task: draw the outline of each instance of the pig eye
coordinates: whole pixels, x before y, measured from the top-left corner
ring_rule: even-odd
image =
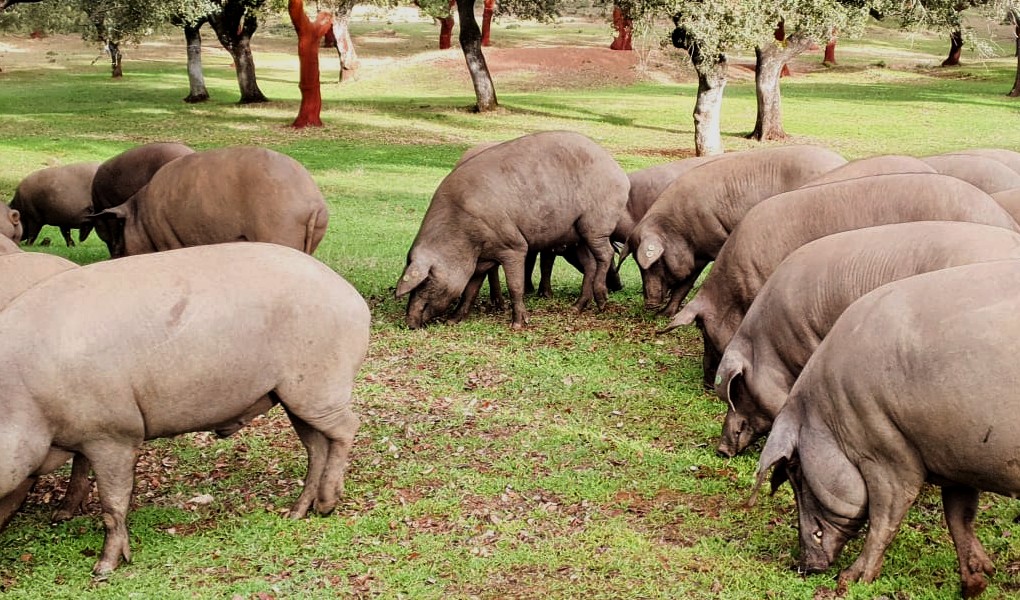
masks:
[[[821,530],[816,530],[813,535],[814,539],[817,543],[821,544],[823,539],[823,531]]]

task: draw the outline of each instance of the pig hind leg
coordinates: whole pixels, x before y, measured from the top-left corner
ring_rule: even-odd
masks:
[[[84,503],[91,489],[91,482],[88,477],[91,466],[90,462],[84,455],[79,453],[74,456],[72,463],[72,469],[67,489],[63,499],[51,518],[52,522],[61,522],[71,519]]]
[[[351,386],[350,382],[342,386],[325,387],[318,390],[296,390],[280,389],[276,392],[308,454],[308,470],[305,480],[305,487],[289,513],[290,518],[303,518],[311,505],[319,514],[326,515],[333,511],[344,488],[344,474],[355,435],[360,425],[360,419],[350,408]],[[306,398],[299,401],[293,400],[300,395]],[[322,401],[308,401],[309,398],[318,398]]]
[[[578,246],[578,257],[585,267],[582,285],[582,295],[575,304],[575,308],[582,310],[592,298],[600,309],[605,307],[608,297],[607,277],[615,253],[608,235],[599,235],[586,231],[579,225],[579,234],[586,244]],[[590,254],[590,258],[585,258],[586,254]],[[590,260],[594,260],[594,265],[591,265]]]
[[[963,598],[972,598],[982,593],[988,585],[984,575],[994,574],[994,566],[975,535],[974,526],[978,503],[979,490],[968,486],[945,486],[941,489],[946,521],[956,548],[959,562],[962,592]]]

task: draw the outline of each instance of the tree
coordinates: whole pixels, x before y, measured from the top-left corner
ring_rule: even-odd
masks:
[[[187,68],[189,83],[189,94],[183,100],[188,103],[199,103],[210,99],[204,80],[201,56],[201,40],[200,29],[208,19],[204,16],[194,23],[185,20],[178,16],[172,21],[176,25],[182,27],[185,35],[187,54]]]
[[[1017,59],[1017,66],[1014,84],[1007,96],[1014,97],[1020,97],[1020,9],[1011,5],[1007,12],[1007,17],[1014,29],[1014,35],[1015,47],[1014,51]]]
[[[347,76],[357,70],[360,65],[349,28],[350,17],[357,0],[328,0],[323,3],[333,14],[331,35],[339,57],[339,80],[343,81]]]
[[[440,23],[439,49],[444,50],[452,47],[452,33],[456,22],[453,15],[457,0],[416,0],[415,4],[424,12]],[[483,19],[481,28],[482,36],[481,46],[486,47],[491,46],[491,23],[495,8],[495,0],[483,0]]]
[[[868,13],[862,2],[860,6],[831,0],[789,0],[768,3],[762,7],[770,15],[777,19],[778,25],[774,33],[755,46],[756,61],[755,80],[757,107],[756,125],[749,137],[762,141],[784,139],[786,135],[782,122],[780,75],[785,64],[815,44],[817,40],[829,40],[837,30],[851,36],[858,35],[863,29]]]
[[[630,6],[627,4],[615,3],[613,7],[612,18],[613,26],[617,34],[610,46],[612,50],[628,51],[633,50],[632,44],[633,28],[633,20],[630,15]]]
[[[301,102],[298,115],[291,126],[295,128],[302,128],[308,126],[322,126],[320,115],[322,106],[318,52],[321,39],[332,27],[332,14],[321,10],[313,22],[305,13],[303,0],[289,0],[288,12],[298,37],[298,52],[300,68],[299,88],[301,93]]]
[[[209,14],[208,20],[222,46],[230,53],[233,59],[241,97],[238,103],[245,104],[267,102],[268,100],[259,88],[255,73],[255,67],[250,45],[251,39],[258,27],[258,12],[263,6],[266,0],[213,0],[218,9]]]

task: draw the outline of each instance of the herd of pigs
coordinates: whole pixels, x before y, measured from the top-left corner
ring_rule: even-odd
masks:
[[[931,157],[885,155],[851,161],[817,146],[782,146],[682,160],[626,174],[607,151],[577,132],[549,131],[470,149],[436,189],[396,286],[397,298],[408,294],[407,326],[465,319],[487,279],[490,302],[502,307],[498,268],[504,271],[515,330],[529,322],[524,300],[536,259],[541,263],[540,293],[548,294],[553,258],[561,255],[584,274],[576,310],[605,305],[625,259],[632,254],[641,272],[645,306],[671,319],[664,331],[695,323],[704,339],[704,383],[728,405],[718,452],[732,457],[766,434],[754,494],[771,474],[771,488],[790,482],[799,512],[800,568],[813,573],[828,569],[849,539],[869,524],[861,556],[839,576],[842,583],[877,578],[885,551],[925,482],[941,486],[946,521],[956,548],[964,598],[981,594],[994,567],[973,529],[980,491],[1020,495],[1020,373],[1013,358],[1020,327],[1020,153],[1002,149],[966,149]],[[345,280],[310,256],[325,233],[329,211],[308,171],[292,159],[266,149],[240,147],[195,152],[177,143],[142,145],[106,161],[45,169],[25,177],[0,219],[0,329],[8,343],[0,349],[0,405],[7,417],[0,429],[0,525],[10,520],[38,477],[73,459],[71,482],[55,518],[69,518],[88,494],[88,469],[96,475],[107,538],[95,572],[109,572],[130,555],[125,520],[132,487],[135,450],[146,440],[206,429],[227,437],[276,404],[282,405],[308,453],[308,475],[290,516],[331,512],[342,492],[345,464],[360,421],[350,407],[353,382],[367,351],[370,319],[365,301]],[[43,224],[58,226],[69,246],[74,227],[83,240],[93,227],[116,259],[82,267],[51,255],[20,252],[17,241],[34,242]],[[692,299],[684,302],[710,262],[714,265]]]

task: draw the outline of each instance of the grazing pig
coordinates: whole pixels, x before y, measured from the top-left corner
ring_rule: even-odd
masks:
[[[524,136],[484,150],[452,171],[438,186],[407,257],[407,265],[396,287],[396,298],[409,294],[407,325],[415,329],[444,314],[457,299],[462,301],[454,320],[465,316],[486,274],[493,266],[503,265],[513,311],[512,326],[517,330],[528,322],[524,302],[524,264],[527,253],[583,244],[585,267],[581,297],[574,306],[581,310],[593,297],[600,308],[607,300],[606,278],[614,253],[610,237],[626,217],[625,209],[629,180],[612,156],[587,137],[568,131],[548,131]]]
[[[116,221],[110,246],[112,258],[198,245],[237,241],[258,241],[277,243],[312,254],[327,230],[328,212],[323,196],[311,176],[300,163],[285,155],[267,149],[254,147],[231,147],[187,154],[166,164],[153,175],[152,179],[126,202],[98,213],[95,218]]]
[[[15,244],[20,243],[23,232],[23,228],[20,218],[20,214],[17,210],[13,210],[5,204],[0,203],[0,238],[12,241]]]
[[[845,159],[827,149],[811,146],[785,146],[724,155],[685,173],[666,188],[633,230],[628,243],[641,270],[646,309],[661,309],[661,314],[674,315],[706,265],[714,259],[730,233],[747,211],[756,203],[776,194],[797,188],[820,175],[846,163]]]
[[[1012,188],[1020,187],[1020,174],[999,161],[985,156],[962,154],[945,154],[934,156],[925,157],[921,159],[934,168],[940,173],[958,178],[968,182],[990,194]]]
[[[799,373],[841,313],[856,299],[881,285],[917,274],[960,265],[1009,258],[1020,259],[1020,235],[1006,229],[973,223],[924,221],[865,228],[827,236],[806,244],[785,258],[762,287],[723,354],[715,381],[716,392],[729,405],[718,450],[724,456],[736,455],[770,429]]]
[[[170,142],[156,142],[135,147],[109,159],[101,164],[94,177],[91,191],[93,212],[97,212],[123,204],[151,180],[154,174],[163,166],[173,160],[194,152],[191,148],[183,144]],[[95,227],[97,235],[110,247],[114,232],[113,225],[105,220],[96,220]]]
[[[290,511],[291,518],[303,518],[310,506],[323,515],[332,511],[342,490],[346,460],[360,421],[349,405],[354,378],[367,351],[370,315],[366,303],[349,283],[317,260],[298,251],[274,244],[238,243],[196,247],[93,264],[54,275],[18,296],[0,312],[0,336],[20,342],[1,346],[0,409],[6,417],[0,427],[0,496],[5,496],[26,480],[62,464],[71,451],[86,456],[95,471],[107,537],[95,573],[106,573],[130,556],[125,518],[130,499],[136,450],[144,440],[203,430],[233,429],[273,404],[282,403],[309,456],[304,489]]]
[[[806,365],[777,418],[759,461],[756,492],[772,468],[772,489],[789,479],[799,511],[800,565],[806,572],[823,572],[835,561],[847,540],[867,522],[869,526],[859,558],[839,575],[841,587],[852,581],[872,582],[880,575],[884,553],[925,482],[941,486],[946,521],[958,555],[963,597],[980,595],[994,566],[973,531],[980,490],[1020,497],[1020,397],[1017,386],[1020,378],[1014,352],[1020,333],[1020,260],[1006,260],[956,267],[919,275],[884,285],[856,301],[841,316]]]
[[[877,225],[928,220],[969,221],[1020,231],[1015,221],[988,195],[963,180],[941,174],[888,174],[806,187],[772,197],[751,209],[733,232],[720,253],[711,272],[692,301],[680,311],[663,331],[696,322],[702,332],[704,341],[704,381],[706,388],[711,389],[719,359],[762,285],[784,258],[804,244],[827,235]]]
[[[832,170],[811,181],[807,185],[814,185],[876,175],[902,173],[938,173],[934,168],[918,158],[904,155],[879,155],[855,160]]]
[[[74,246],[70,229],[79,229],[79,241],[83,241],[91,232],[93,226],[87,218],[92,211],[91,188],[94,176],[100,163],[96,162],[87,162],[46,168],[31,173],[20,182],[10,203],[10,210],[18,212],[23,230],[21,237],[27,244],[32,245],[44,225],[53,225],[59,228],[67,246]]]

